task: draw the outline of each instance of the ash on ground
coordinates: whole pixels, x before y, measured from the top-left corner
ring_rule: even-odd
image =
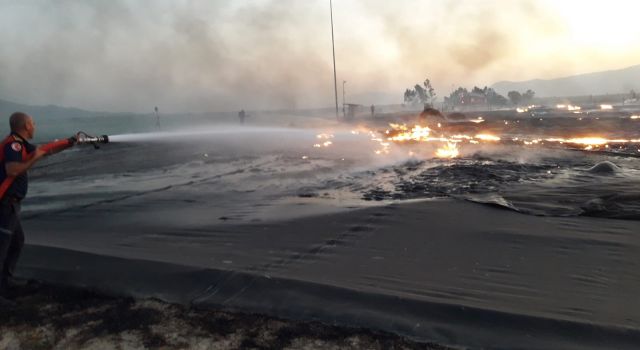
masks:
[[[136,300],[131,298],[107,296],[90,290],[50,285],[32,285],[16,289],[11,296],[18,306],[0,311],[0,348],[7,349],[228,349],[448,349],[438,345],[414,342],[396,335],[363,329],[333,326],[315,322],[299,322],[243,313],[196,309],[152,299]]]

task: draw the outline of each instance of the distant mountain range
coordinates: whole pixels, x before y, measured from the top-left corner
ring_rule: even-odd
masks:
[[[518,82],[504,81],[495,83],[491,87],[499,93],[506,96],[509,91],[516,91],[523,92],[529,89],[534,91],[536,97],[564,97],[629,93],[632,89],[640,94],[640,64],[623,69],[583,74],[547,80],[538,79]],[[95,112],[71,107],[62,107],[53,105],[41,106],[34,106],[12,102],[0,99],[0,116],[5,117],[16,111],[22,111],[32,115],[43,116],[54,119],[58,117],[83,117],[92,116],[123,115],[123,113]],[[367,101],[363,96],[357,96]],[[381,96],[376,96],[381,100]]]
[[[516,91],[523,92],[531,88],[535,93],[536,97],[571,96],[579,96],[612,94],[627,93],[632,89],[640,93],[640,64],[623,69],[598,72],[547,80],[543,80],[539,79],[519,82],[504,81],[496,83],[492,86],[498,93],[505,95],[510,91]]]
[[[84,110],[76,108],[62,107],[53,105],[41,106],[34,106],[12,102],[0,99],[0,117],[7,118],[14,112],[19,111],[27,113],[36,116],[44,116],[53,118],[60,117],[81,117],[105,115],[111,113],[102,113]]]

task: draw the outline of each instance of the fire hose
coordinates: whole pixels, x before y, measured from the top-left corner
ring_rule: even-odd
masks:
[[[97,136],[93,136],[81,131],[75,135],[66,139],[58,140],[39,146],[39,148],[49,154],[59,152],[78,144],[92,144],[96,149],[99,148],[98,144],[103,143],[108,143],[109,139],[107,135]],[[2,198],[15,179],[16,178],[7,176],[4,181],[0,185],[0,198]],[[28,158],[23,160],[28,160]]]

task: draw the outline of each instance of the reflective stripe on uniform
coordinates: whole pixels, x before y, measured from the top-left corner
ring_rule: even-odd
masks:
[[[1,228],[0,229],[0,234],[11,235],[13,235],[13,232],[7,229]]]

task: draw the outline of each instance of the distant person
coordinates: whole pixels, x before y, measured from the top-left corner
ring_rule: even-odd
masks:
[[[159,131],[160,129],[160,125],[159,110],[157,106],[153,109],[155,110],[156,120],[156,127]]]
[[[241,124],[244,124],[246,116],[246,114],[244,110],[242,110],[238,113],[238,117],[239,119]]]
[[[0,269],[1,273],[0,284],[0,305],[9,305],[14,304],[5,298],[9,290],[16,282],[13,278],[13,274],[24,243],[24,233],[19,218],[21,206],[20,204],[27,194],[28,182],[27,171],[47,153],[41,149],[27,142],[35,136],[35,126],[32,117],[25,113],[17,112],[10,115],[10,126],[11,132],[2,143],[2,153],[0,153],[0,188],[7,188],[0,200]]]
[[[372,104],[370,108],[371,112],[371,117],[373,118],[375,114],[375,106]]]

